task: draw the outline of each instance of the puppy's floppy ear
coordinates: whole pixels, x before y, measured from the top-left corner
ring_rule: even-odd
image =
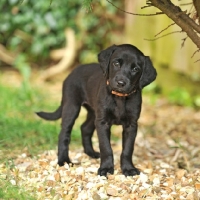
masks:
[[[140,79],[139,84],[140,89],[141,89],[149,84],[155,80],[157,75],[156,69],[154,68],[150,59],[148,56],[145,56],[144,59],[144,63],[142,75]]]
[[[108,74],[108,69],[110,61],[111,56],[117,47],[116,45],[113,45],[102,51],[98,54],[98,60],[105,76],[109,75]]]

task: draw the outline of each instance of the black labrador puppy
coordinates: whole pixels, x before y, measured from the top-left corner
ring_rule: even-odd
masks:
[[[100,167],[98,171],[98,175],[105,176],[109,173],[113,174],[114,170],[113,155],[110,142],[110,127],[114,124],[123,126],[122,139],[123,137],[123,149],[121,155],[121,165],[122,173],[127,176],[132,176],[140,173],[138,169],[134,167],[132,160],[132,156],[134,148],[134,144],[137,132],[137,122],[140,116],[142,99],[141,94],[142,88],[154,81],[157,75],[156,71],[151,62],[150,58],[146,56],[139,50],[135,47],[129,44],[124,44],[120,45],[114,45],[106,49],[99,53],[98,58],[99,64],[88,64],[80,66],[74,69],[64,82],[63,86],[61,106],[53,113],[41,112],[36,113],[41,117],[47,120],[56,120],[62,117],[62,128],[59,136],[58,151],[58,163],[61,167],[65,162],[70,163],[70,159],[68,153],[71,133],[75,120],[78,116],[81,106],[84,106],[88,112],[86,120],[81,126],[82,138],[82,143],[86,154],[93,158],[100,158],[101,160]],[[96,127],[99,141],[100,153],[94,151],[91,138]]]

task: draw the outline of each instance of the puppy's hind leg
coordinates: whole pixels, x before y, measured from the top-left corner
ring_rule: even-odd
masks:
[[[74,102],[72,104],[72,101],[68,101],[63,105],[62,116],[61,133],[60,131],[58,146],[58,164],[61,166],[63,166],[65,162],[70,163],[71,163],[69,156],[69,147],[71,136],[71,131],[75,121],[79,113],[81,105],[77,104]]]
[[[93,158],[99,158],[101,153],[94,151],[92,143],[92,137],[95,129],[94,120],[95,120],[95,116],[94,112],[89,106],[85,105],[84,107],[86,108],[88,112],[86,120],[82,125],[81,127],[82,139],[82,143],[84,148],[84,152],[88,155]]]

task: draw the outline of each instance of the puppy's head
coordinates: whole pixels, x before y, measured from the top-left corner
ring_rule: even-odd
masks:
[[[145,56],[140,50],[133,46],[128,44],[124,44],[118,46],[114,45],[102,51],[98,56],[98,60],[111,89],[119,93],[126,94],[132,93],[135,89],[141,89],[155,80],[156,76],[156,71],[151,62],[150,58]]]

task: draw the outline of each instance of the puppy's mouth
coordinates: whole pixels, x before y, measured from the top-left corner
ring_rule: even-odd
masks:
[[[111,88],[111,93],[118,96],[123,97],[129,96],[130,95],[135,92],[136,92],[136,90],[134,86],[133,89],[128,91],[126,91],[121,88]],[[109,81],[107,81],[107,85],[109,85]]]
[[[120,88],[112,88],[112,92],[113,91],[124,94],[129,93],[129,92],[124,90]]]
[[[113,94],[121,97],[125,97],[130,95],[136,92],[136,89],[135,88],[131,89],[133,90],[125,91],[121,89],[117,88],[118,89],[112,89],[111,92]]]
[[[132,90],[133,92],[136,88],[136,84],[128,85],[122,87],[115,85],[110,84],[110,88],[114,91],[119,93],[126,94],[132,93]]]

